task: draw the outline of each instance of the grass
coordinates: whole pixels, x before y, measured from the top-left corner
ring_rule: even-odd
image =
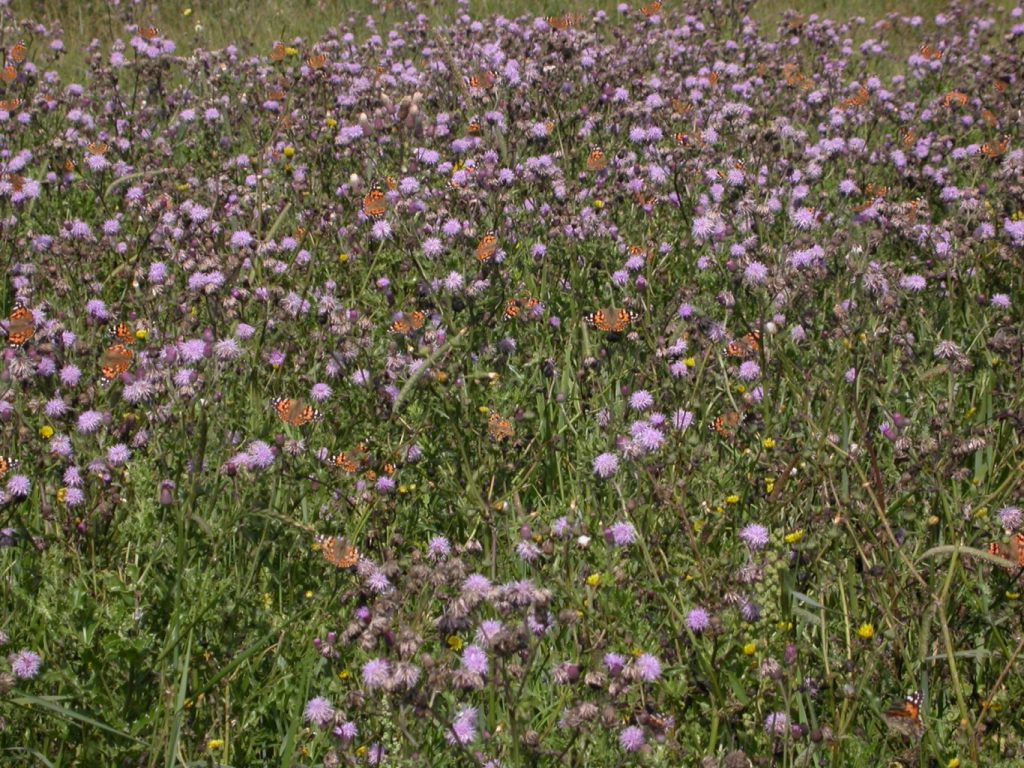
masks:
[[[81,41],[121,38],[122,18],[80,4],[33,6],[33,15],[61,19],[67,48],[58,85],[26,77],[11,87],[33,112],[4,135],[11,154],[31,150],[24,168],[3,171],[43,184],[38,200],[17,201],[4,189],[5,316],[19,298],[39,313],[35,337],[3,357],[2,453],[21,462],[4,475],[1,624],[11,654],[26,648],[43,657],[39,675],[0,676],[0,762],[29,765],[365,765],[386,749],[388,765],[748,765],[1015,765],[1022,753],[1019,576],[989,546],[1010,555],[997,512],[1021,501],[1019,250],[1006,225],[1019,215],[1019,155],[954,157],[950,148],[998,140],[1020,85],[1001,97],[979,73],[1007,44],[994,33],[946,50],[943,69],[907,86],[886,80],[910,118],[880,102],[840,109],[846,122],[827,130],[830,109],[865,75],[902,73],[921,43],[967,31],[898,27],[884,56],[850,55],[848,70],[827,71],[839,49],[805,40],[779,53],[763,40],[747,40],[742,57],[713,32],[675,56],[665,31],[634,18],[570,33],[601,54],[585,68],[581,53],[490,27],[449,31],[441,62],[474,72],[489,37],[539,72],[531,88],[477,97],[442,72],[386,83],[390,105],[360,81],[367,72],[422,57],[449,9],[432,7],[433,29],[393,22],[411,46],[385,54],[360,30],[359,70],[329,69],[338,82],[300,68],[312,41],[343,19],[339,5],[193,4],[137,7],[185,52],[239,43],[247,52],[86,68]],[[654,70],[679,99],[704,91],[693,119],[718,128],[721,140],[698,151],[673,137],[695,126],[639,101]],[[416,181],[389,198],[387,238],[359,213],[364,189],[348,189],[351,174]],[[134,339],[130,376],[100,383],[110,341],[99,299]],[[355,570],[331,565],[316,537],[342,535],[364,554]],[[312,400],[323,419],[286,425],[271,402],[280,396]],[[909,123],[934,146],[901,169],[892,159]],[[913,689],[924,695],[923,733],[887,711]],[[413,152],[417,146],[480,169],[465,182]],[[780,79],[790,60],[801,61],[826,101]],[[880,219],[858,213],[867,183],[888,187]],[[629,308],[620,333],[583,318],[602,307]],[[865,150],[820,154],[819,134],[864,141]],[[748,97],[729,89],[764,63],[774,74]],[[291,125],[262,103],[285,80]],[[473,257],[489,228],[499,236],[504,260]],[[953,87],[981,96],[961,113],[940,105]],[[266,60],[274,39],[307,40],[279,64]],[[90,142],[132,168],[89,167]],[[592,142],[613,160],[606,176],[586,171]],[[723,72],[719,89],[685,82],[704,66]],[[341,141],[365,110],[373,139]],[[999,132],[961,116],[999,108]],[[417,90],[424,124],[397,118]],[[663,141],[631,140],[631,127],[659,126]],[[423,311],[423,330],[399,334],[392,325]],[[313,697],[328,699],[338,719],[318,723]],[[694,227],[706,215],[722,228],[717,244]],[[780,8],[758,3],[753,11],[770,31]],[[594,459],[613,453],[619,470],[600,478]],[[628,184],[638,177],[657,203],[643,206]],[[452,146],[479,119],[479,144]],[[729,350],[728,341],[756,330],[761,341]],[[45,39],[32,40],[32,57],[46,69]],[[629,728],[640,729],[645,748],[628,752]],[[750,118],[728,116],[738,100],[753,104]],[[605,99],[621,83],[633,92],[625,103]],[[741,163],[745,181],[714,188]],[[74,219],[90,224],[92,237],[69,235]],[[473,670],[473,647],[485,648],[486,671]],[[81,368],[79,384],[46,370]],[[474,3],[477,19],[509,6]],[[19,474],[32,480],[28,494],[10,490]],[[806,229],[795,218],[802,204],[814,209]],[[466,588],[471,573],[498,586]],[[368,665],[388,662],[383,685]],[[956,205],[947,186],[978,205]],[[817,244],[822,256],[794,265]],[[88,99],[64,85],[86,82]],[[782,211],[758,210],[776,195]],[[718,61],[747,68],[729,76]],[[332,734],[345,721],[358,735]]]

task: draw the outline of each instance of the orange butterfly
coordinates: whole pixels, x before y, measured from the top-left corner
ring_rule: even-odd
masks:
[[[981,117],[988,127],[993,128],[998,125],[998,120],[994,112],[988,109],[983,109],[981,112]]]
[[[4,83],[9,84],[15,81],[18,75],[17,70],[13,65],[6,65],[0,72],[0,79],[2,79]]]
[[[1017,568],[1024,568],[1024,533],[1016,533],[1007,544],[994,542],[989,545],[988,552],[991,554],[1005,559],[1011,561],[1014,565],[1008,566],[1009,570],[1014,570]]]
[[[902,142],[903,146],[908,148],[912,146],[916,140],[916,134],[912,129],[905,132],[902,138]]]
[[[1009,86],[1010,82],[1010,78],[1003,76],[996,76],[993,81],[993,85],[997,91],[997,92],[1002,93],[1006,91]]]
[[[320,421],[323,417],[321,413],[308,404],[300,400],[288,398],[278,397],[273,400],[272,404],[279,418],[286,423],[295,426],[303,426],[313,421]]]
[[[14,98],[7,100],[0,100],[0,110],[10,113],[16,111],[21,105],[23,101],[19,98]]]
[[[744,336],[729,343],[726,351],[728,356],[733,357],[745,358],[758,353],[760,350],[761,332],[758,330],[754,330]]]
[[[393,176],[385,176],[385,183],[389,191],[395,191],[398,187],[398,183],[397,179]]]
[[[379,219],[385,215],[387,208],[387,199],[385,194],[379,187],[373,187],[364,197],[362,203],[362,209],[364,214],[369,217]]]
[[[124,344],[115,344],[105,351],[100,358],[101,373],[106,382],[112,381],[130,370],[134,356],[132,350]]]
[[[8,173],[4,173],[0,178],[4,181],[10,184],[14,192],[21,192],[24,188],[25,178],[18,174]]]
[[[118,342],[128,345],[133,345],[136,341],[133,329],[127,323],[121,322],[120,323],[110,324],[108,332]]]
[[[329,463],[335,467],[340,469],[347,473],[352,474],[358,472],[360,468],[368,465],[368,458],[365,445],[360,444],[354,449],[340,452],[329,459]]]
[[[287,54],[286,46],[282,42],[277,42],[273,47],[270,56],[271,61],[276,62],[280,62],[284,60]]]
[[[488,421],[488,433],[492,440],[499,442],[510,439],[515,436],[515,431],[514,426],[511,420],[504,418],[497,413],[492,411],[489,416]]]
[[[660,0],[654,0],[641,7],[641,11],[645,16],[650,17],[656,15],[661,11],[663,4]]]
[[[606,156],[603,150],[596,146],[592,146],[586,162],[587,171],[596,172],[606,169],[608,164]]]
[[[481,263],[486,262],[491,259],[498,249],[498,239],[493,231],[485,234],[478,244],[475,251],[475,256]]]
[[[887,196],[890,190],[888,186],[881,185],[877,185],[873,183],[868,183],[865,188],[865,193],[872,198],[883,198]]]
[[[324,558],[328,563],[340,569],[345,570],[355,567],[358,563],[360,558],[360,551],[345,538],[341,536],[333,536],[331,537],[319,537],[318,542]]]
[[[20,462],[11,458],[0,455],[0,480],[2,480],[10,471],[18,466]]]
[[[637,315],[624,308],[609,308],[600,308],[584,317],[585,321],[594,328],[607,334],[614,335],[620,334],[636,321]]]
[[[160,30],[154,26],[148,26],[139,28],[139,33],[142,38],[148,40],[152,40],[156,38],[160,35]]]
[[[941,59],[943,54],[942,51],[925,44],[920,48],[919,52],[922,57],[929,61],[936,61]]]
[[[327,56],[324,54],[316,54],[307,58],[307,63],[310,68],[314,70],[322,69],[327,64]]]
[[[275,101],[279,102],[284,100],[286,97],[286,90],[278,88],[274,90],[268,91],[267,95],[267,99],[271,101]]]
[[[22,346],[34,336],[36,330],[34,313],[19,303],[13,309],[9,317],[9,324],[7,332],[8,341],[11,346]]]
[[[105,142],[93,142],[88,145],[87,149],[89,153],[95,156],[102,156],[106,154],[110,146]]]
[[[870,94],[866,87],[861,86],[856,94],[853,96],[843,100],[840,104],[841,108],[861,107],[867,104],[870,98]]]
[[[943,106],[948,108],[954,106],[962,107],[966,105],[969,97],[966,93],[954,90],[945,95],[943,99]]]
[[[67,174],[73,173],[76,167],[76,166],[73,160],[69,158],[66,158],[63,164],[63,171]]]
[[[497,72],[493,70],[486,70],[473,75],[469,76],[467,80],[469,87],[475,89],[487,89],[493,86],[497,80]]]
[[[738,411],[731,411],[718,416],[709,423],[709,430],[717,434],[721,437],[727,439],[733,436],[737,427],[745,420],[744,414]]]
[[[480,122],[476,120],[472,120],[469,124],[468,129],[468,133],[471,135],[479,135],[481,131],[481,126]]]
[[[996,144],[989,142],[983,144],[980,151],[985,156],[991,158],[995,158],[1000,156],[1005,153],[1009,145],[1010,138],[1009,135],[1005,135],[1000,142]]]
[[[407,314],[403,312],[391,325],[389,330],[393,333],[407,335],[420,330],[424,327],[425,321],[425,313],[418,310]]]
[[[574,21],[573,17],[568,14],[561,16],[548,16],[546,20],[549,26],[555,29],[562,31],[569,29],[573,25]]]
[[[27,53],[27,45],[23,42],[18,42],[11,48],[10,57],[15,63],[19,64],[25,61]]]
[[[535,298],[530,298],[522,300],[515,298],[510,298],[507,302],[504,314],[504,320],[513,320],[520,316],[523,309],[528,313],[540,304],[539,300]]]
[[[913,692],[903,702],[889,709],[884,713],[883,718],[890,729],[897,733],[916,739],[920,738],[924,732],[924,725],[921,719],[921,705],[922,699],[919,692]]]
[[[671,102],[673,113],[683,117],[693,111],[694,107],[692,103],[683,101],[677,98],[672,98]]]

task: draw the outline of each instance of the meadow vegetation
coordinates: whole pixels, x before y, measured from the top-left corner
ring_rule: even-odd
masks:
[[[825,766],[1016,766],[1024,761],[1021,578],[1024,562],[1021,268],[1024,246],[1021,46],[1024,11],[991,3],[838,5],[824,13],[737,2],[566,7],[368,5],[358,16],[331,3],[46,3],[0,7],[0,325],[7,344],[0,359],[0,765],[59,766]]]

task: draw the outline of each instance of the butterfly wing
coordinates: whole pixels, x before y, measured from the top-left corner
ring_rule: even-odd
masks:
[[[917,691],[907,697],[904,701],[886,711],[883,716],[887,725],[892,731],[911,738],[920,739],[924,732],[924,726],[921,716],[921,695]]]
[[[492,232],[488,232],[481,240],[477,246],[475,253],[477,260],[481,262],[486,262],[494,255],[497,250],[498,242],[496,235]]]
[[[19,465],[18,461],[5,456],[0,455],[0,481],[13,469]]]
[[[22,346],[35,335],[35,317],[32,311],[21,305],[16,305],[9,316],[8,339],[10,346]]]
[[[387,199],[383,191],[378,188],[374,188],[363,198],[363,211],[366,216],[373,218],[380,218],[385,215],[387,207]]]
[[[340,536],[322,537],[320,541],[321,552],[328,563],[340,569],[349,569],[357,565],[360,557],[359,550],[345,538]]]
[[[114,344],[101,355],[100,362],[102,377],[108,382],[117,378],[130,370],[134,354],[125,344]]]

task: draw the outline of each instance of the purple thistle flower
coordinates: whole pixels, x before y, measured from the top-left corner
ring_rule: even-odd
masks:
[[[275,454],[270,445],[263,441],[254,441],[248,448],[246,453],[248,460],[247,465],[251,468],[263,470],[271,466],[275,460]]]
[[[759,524],[754,523],[748,525],[741,530],[739,536],[742,541],[747,545],[750,550],[757,551],[765,548],[769,542],[769,530],[765,527]]]
[[[6,486],[7,493],[14,498],[26,498],[30,495],[32,485],[30,480],[27,476],[20,474],[15,474],[10,477]]]
[[[738,376],[742,381],[753,381],[760,377],[761,371],[757,362],[752,360],[746,360],[739,366]]]
[[[641,680],[648,682],[653,682],[661,676],[662,668],[660,661],[651,654],[643,654],[636,659],[634,663],[637,673]]]
[[[131,457],[131,452],[127,445],[119,443],[110,448],[107,453],[107,462],[111,467],[120,466],[128,462]]]
[[[624,547],[635,543],[637,539],[637,533],[635,528],[630,522],[621,522],[611,525],[606,531],[606,538],[617,547]]]
[[[434,561],[443,560],[447,559],[451,552],[451,546],[448,540],[442,536],[435,536],[428,542],[427,553],[429,558]]]
[[[1015,533],[1024,523],[1024,515],[1019,507],[1015,506],[1008,506],[999,510],[998,515],[1003,529],[1009,533]]]
[[[688,628],[695,634],[700,634],[711,627],[710,615],[704,608],[698,607],[691,610],[688,614],[686,619]]]
[[[764,723],[764,729],[767,735],[781,737],[788,735],[790,731],[788,714],[781,712],[774,712],[767,716]]]
[[[92,434],[99,430],[104,421],[104,414],[93,410],[87,410],[80,414],[77,423],[77,428],[80,433],[85,434]]]
[[[230,244],[232,248],[239,249],[249,246],[254,242],[254,238],[248,231],[242,230],[237,230],[232,235],[230,239]]]
[[[475,674],[483,676],[487,675],[489,668],[489,663],[486,651],[482,648],[476,645],[469,645],[464,648],[462,655],[462,665],[469,671]]]
[[[629,752],[636,752],[642,749],[645,743],[645,738],[643,730],[638,726],[633,725],[627,727],[620,733],[619,742],[623,749]]]
[[[606,452],[601,454],[594,459],[593,464],[593,470],[596,475],[603,479],[607,479],[615,475],[619,467],[619,463],[618,459],[614,454]]]
[[[42,661],[41,657],[36,653],[30,650],[23,650],[19,652],[11,655],[10,660],[12,673],[19,679],[24,680],[33,679],[38,675]]]
[[[104,301],[98,299],[94,299],[87,302],[86,309],[86,313],[97,321],[105,322],[110,319],[110,314]]]
[[[642,411],[652,407],[654,403],[654,397],[646,390],[641,389],[633,393],[630,398],[630,406],[633,410]]]
[[[373,690],[384,686],[387,682],[390,676],[390,663],[385,659],[372,659],[364,664],[362,671],[362,676],[364,683],[368,689]]]
[[[446,734],[446,739],[452,744],[456,744],[465,745],[475,740],[476,736],[476,730],[477,712],[476,708],[470,707],[463,707],[458,712],[453,722],[451,727]]]
[[[305,720],[318,726],[323,727],[329,725],[334,719],[335,715],[335,711],[331,703],[328,699],[321,697],[315,697],[307,702],[304,712]]]

